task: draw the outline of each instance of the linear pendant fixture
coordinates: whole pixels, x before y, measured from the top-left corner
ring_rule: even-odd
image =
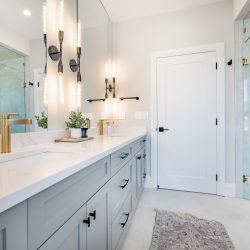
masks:
[[[45,61],[46,59],[44,73],[45,74],[44,85],[44,95],[43,100],[44,104],[48,104],[48,86],[47,69],[47,3],[45,0],[43,3],[43,33],[45,48]]]
[[[77,78],[76,97],[76,105],[78,109],[81,107],[81,99],[82,85],[81,66],[81,43],[82,39],[81,34],[81,23],[78,19],[77,28],[77,60],[73,59],[70,60],[69,65],[72,72],[77,72]]]

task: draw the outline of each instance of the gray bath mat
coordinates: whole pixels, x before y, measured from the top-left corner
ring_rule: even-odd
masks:
[[[215,221],[211,221],[198,218],[189,214],[179,214],[171,212],[160,210],[156,210],[156,216],[154,230],[150,250],[230,250],[235,249],[225,228],[221,223]]]

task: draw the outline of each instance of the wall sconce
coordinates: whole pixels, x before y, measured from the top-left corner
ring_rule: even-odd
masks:
[[[75,59],[71,59],[69,63],[70,68],[72,72],[77,72],[77,89],[76,100],[77,108],[80,108],[81,106],[81,90],[82,86],[81,85],[82,81],[81,72],[81,23],[82,22],[78,21],[77,28],[77,62]]]
[[[47,41],[47,3],[45,0],[43,3],[43,33],[45,49],[45,61],[46,59],[44,73],[45,74],[44,85],[44,95],[43,100],[44,104],[48,104],[48,86],[47,69],[47,48],[48,50]]]
[[[105,84],[106,86],[105,99],[108,99],[109,95],[108,97],[108,92],[112,93],[113,91],[113,97],[115,100],[116,96],[116,67],[115,63],[113,63],[112,72],[112,79],[113,85],[111,84],[109,84],[109,73],[111,72],[110,68],[111,68],[109,64],[106,64],[105,67]]]
[[[53,45],[49,46],[48,52],[50,57],[53,61],[57,61],[59,60],[58,66],[58,70],[59,76],[58,74],[59,88],[59,93],[60,103],[63,104],[64,102],[64,95],[63,76],[63,68],[62,55],[63,51],[62,47],[64,38],[63,24],[64,14],[64,4],[63,0],[61,0],[60,3],[60,9],[59,28],[59,51],[55,45]]]

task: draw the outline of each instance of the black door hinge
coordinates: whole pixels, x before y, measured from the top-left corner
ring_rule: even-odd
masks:
[[[216,61],[216,71],[218,68],[218,63]]]
[[[218,182],[218,174],[216,174],[216,182]]]
[[[218,118],[216,118],[216,126],[218,126]]]

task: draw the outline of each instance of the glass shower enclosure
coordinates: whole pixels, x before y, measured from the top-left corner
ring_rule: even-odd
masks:
[[[1,45],[0,46],[0,114],[5,113],[19,113],[19,117],[17,119],[26,117],[26,101],[25,90],[26,86],[25,81],[25,56],[22,55]],[[12,126],[12,132],[16,133],[25,132],[26,128],[23,124],[23,126]],[[0,124],[0,130],[1,128],[1,122]]]

